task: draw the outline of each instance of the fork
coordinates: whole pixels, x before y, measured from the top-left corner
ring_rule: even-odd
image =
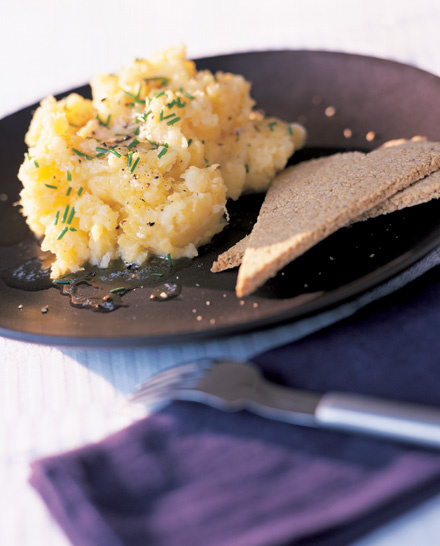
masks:
[[[160,373],[139,387],[131,397],[130,401],[150,406],[181,400],[203,403],[224,411],[248,410],[263,417],[298,425],[326,428],[371,435],[414,444],[440,448],[440,410],[436,408],[397,402],[355,394],[349,394],[340,392],[318,393],[288,388],[267,381],[253,363],[233,360],[200,359],[180,365]]]

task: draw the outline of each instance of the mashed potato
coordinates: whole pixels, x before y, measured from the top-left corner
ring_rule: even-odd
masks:
[[[226,202],[228,198],[236,199],[245,191],[265,191],[276,173],[283,168],[292,152],[303,144],[305,133],[301,126],[266,117],[253,109],[254,103],[250,96],[250,84],[241,76],[221,72],[197,71],[193,62],[186,60],[184,47],[168,49],[148,59],[137,59],[117,75],[99,75],[91,82],[93,101],[74,94],[57,102],[52,96],[44,99],[35,114],[26,137],[29,150],[19,172],[22,183],[21,206],[30,228],[42,241],[42,249],[53,252],[52,278],[80,270],[87,262],[105,269],[111,260],[120,258],[127,263],[141,264],[152,254],[176,258],[197,256],[197,247],[208,242],[226,223]]]

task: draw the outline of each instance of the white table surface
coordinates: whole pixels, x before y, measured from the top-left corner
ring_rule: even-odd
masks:
[[[272,49],[318,49],[366,54],[401,61],[440,75],[439,33],[440,5],[437,0],[371,0],[367,2],[355,0],[273,0],[266,2],[239,0],[189,0],[185,1],[109,0],[103,3],[90,0],[13,0],[0,0],[0,75],[0,117],[52,94],[86,83],[95,72],[116,71],[134,57],[143,56],[174,44],[185,43],[190,57],[241,51]],[[176,347],[104,350],[65,349],[36,345],[0,338],[0,541],[1,546],[68,546],[67,540],[51,519],[40,499],[27,484],[29,461],[101,438],[129,423],[135,417],[116,410],[115,403],[139,381],[156,370],[195,356],[229,354],[245,357],[298,336],[298,330],[286,327],[265,334],[244,336],[229,340]],[[440,544],[440,496],[357,542],[357,546],[404,546]]]

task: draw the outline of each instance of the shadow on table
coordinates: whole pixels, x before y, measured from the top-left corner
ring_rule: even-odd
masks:
[[[154,347],[110,349],[76,349],[66,348],[61,350],[65,355],[88,369],[90,373],[99,375],[115,387],[119,392],[127,394],[133,391],[138,384],[147,380],[162,371],[182,363],[203,358],[223,358],[248,359],[254,355],[265,351],[293,340],[295,336],[290,326],[275,330],[274,335],[263,336],[253,333],[237,338],[232,338],[180,345],[160,346]],[[297,337],[304,335],[296,333]]]

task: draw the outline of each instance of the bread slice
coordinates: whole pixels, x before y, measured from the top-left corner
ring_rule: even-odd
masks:
[[[245,250],[237,281],[236,292],[238,297],[249,295],[292,260],[332,233],[408,186],[440,168],[440,144],[424,141],[411,141],[395,147],[378,149],[368,154],[356,152],[340,154],[303,163],[287,169],[277,176],[269,190]]]
[[[215,273],[228,269],[240,266],[251,235],[247,235],[232,247],[221,254],[213,264],[211,271]],[[315,171],[332,161],[332,156],[328,157],[324,157],[314,160],[310,160],[287,168],[283,171],[274,179],[273,183],[276,183],[279,177],[288,178],[290,184],[294,184],[299,183],[302,178],[310,175]]]
[[[381,203],[353,220],[352,223],[365,220],[421,204],[440,198],[440,169],[395,194]],[[215,273],[240,266],[244,255],[245,250],[249,241],[250,235],[247,235],[228,250],[219,255],[217,259],[213,264],[211,271]]]
[[[431,200],[440,198],[440,170],[432,173],[421,180],[398,192],[394,195],[357,218],[356,221],[360,221],[386,214],[428,202]]]
[[[217,273],[222,271],[240,266],[246,248],[250,237],[250,235],[244,236],[244,238],[240,240],[232,247],[218,256],[217,260],[214,262],[211,268],[211,272]]]

